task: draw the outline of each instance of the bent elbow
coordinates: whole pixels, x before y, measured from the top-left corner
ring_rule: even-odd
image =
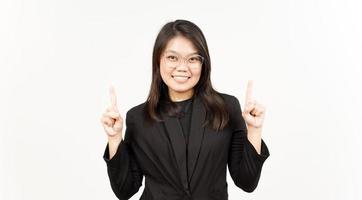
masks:
[[[241,189],[246,192],[251,193],[257,188],[257,183],[251,183],[253,184],[247,183],[239,183],[241,182],[234,184]]]
[[[260,176],[253,176],[248,178],[244,177],[243,179],[235,179],[234,181],[236,186],[243,190],[244,191],[250,193],[254,191],[256,189],[259,182],[259,180]]]
[[[256,188],[256,186],[254,187],[245,187],[241,188],[242,190],[248,193],[252,193]]]

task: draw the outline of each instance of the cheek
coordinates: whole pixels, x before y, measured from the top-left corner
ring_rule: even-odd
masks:
[[[160,72],[161,76],[165,83],[166,81],[166,80],[170,78],[170,71],[165,68],[165,67],[161,62],[160,64]]]
[[[201,70],[196,70],[198,71],[191,71],[192,75],[191,79],[192,78],[194,80],[198,81],[200,78],[201,74]]]

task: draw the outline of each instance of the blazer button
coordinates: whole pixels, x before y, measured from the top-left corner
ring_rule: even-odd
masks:
[[[191,197],[191,193],[189,189],[186,189],[187,196]]]

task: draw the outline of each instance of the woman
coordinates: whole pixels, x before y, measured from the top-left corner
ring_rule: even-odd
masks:
[[[262,166],[269,153],[267,146],[261,138],[261,132],[265,111],[264,107],[251,98],[252,81],[248,83],[245,108],[242,113],[237,97],[215,91],[212,86],[210,80],[211,64],[207,44],[203,33],[194,23],[184,20],[178,20],[165,24],[157,36],[153,51],[153,67],[151,88],[147,100],[143,103],[132,108],[126,114],[126,127],[124,140],[122,139],[123,121],[117,108],[115,89],[111,88],[111,104],[102,116],[101,121],[108,137],[108,142],[103,157],[106,163],[111,186],[116,196],[120,199],[129,199],[137,192],[142,184],[143,176],[145,176],[145,187],[140,200],[173,200],[184,199],[207,200],[211,199],[224,200],[228,199],[226,176],[226,166],[228,165],[230,174],[234,182],[238,187],[247,192],[252,192],[257,186],[261,172]]]

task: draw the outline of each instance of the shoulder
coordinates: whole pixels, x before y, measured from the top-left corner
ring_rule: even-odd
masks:
[[[127,111],[126,116],[127,118],[132,117],[132,118],[135,117],[137,118],[137,116],[143,116],[145,110],[146,102],[145,102],[138,104],[132,107]]]
[[[242,116],[242,110],[238,98],[233,95],[230,94],[220,93],[223,98],[225,99],[225,103],[229,114],[230,119],[230,123],[232,124],[233,129],[243,130],[247,128],[246,127],[244,119]]]
[[[224,100],[227,106],[232,106],[230,107],[236,106],[240,106],[239,100],[234,95],[225,93],[218,92],[218,93]]]
[[[237,121],[238,121],[239,116],[241,116],[242,111],[240,103],[237,97],[231,94],[224,93],[220,93],[219,91],[219,93],[224,100],[227,110],[232,120]]]

